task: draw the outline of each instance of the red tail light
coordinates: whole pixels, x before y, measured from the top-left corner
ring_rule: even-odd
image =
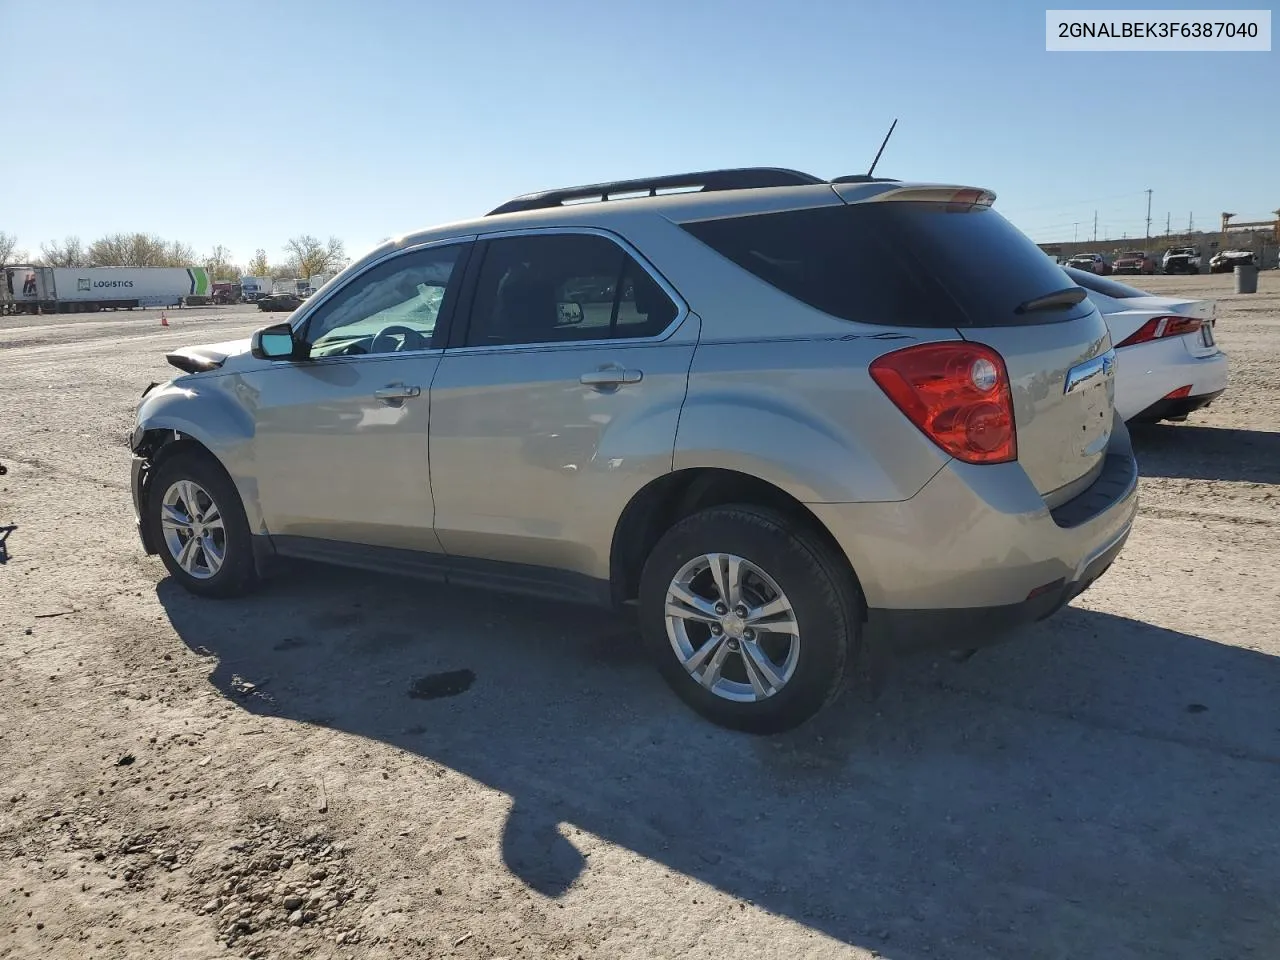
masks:
[[[1167,400],[1184,398],[1190,396],[1192,385],[1186,385],[1169,392],[1163,399]]]
[[[1016,460],[1017,454],[1012,398],[1007,370],[1001,356],[988,346],[961,341],[915,345],[878,357],[870,366],[870,375],[889,398],[924,434],[950,455],[967,463],[998,463]]]
[[[1162,316],[1151,318],[1140,328],[1116,346],[1123,347],[1164,338],[1184,335],[1198,331],[1204,322],[1200,319],[1180,316]]]

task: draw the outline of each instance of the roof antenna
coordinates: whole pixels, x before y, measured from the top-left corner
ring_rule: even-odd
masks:
[[[895,118],[893,121],[889,130],[881,144],[879,149],[870,167],[865,176],[869,178],[871,177],[884,149],[893,133],[899,119]]]

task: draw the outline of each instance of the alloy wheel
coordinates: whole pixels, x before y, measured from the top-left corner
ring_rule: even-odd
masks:
[[[161,501],[161,525],[166,548],[182,570],[195,579],[206,580],[215,576],[223,565],[226,549],[226,532],[218,505],[204,488],[190,480],[178,480],[169,486]]]
[[[734,554],[712,553],[699,556],[686,563],[673,578],[667,590],[665,610],[666,631],[673,651],[690,676],[715,695],[735,702],[757,702],[776,695],[794,675],[800,650],[799,626],[792,605],[778,584],[758,565]]]

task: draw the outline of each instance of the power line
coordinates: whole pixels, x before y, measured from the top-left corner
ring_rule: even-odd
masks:
[[[1029,212],[1048,209],[1064,209],[1074,206],[1100,204],[1112,200],[1132,198],[1146,191],[1132,191],[1126,193],[1078,200],[1062,201],[1056,201],[1049,203],[1025,207],[1021,206],[1014,208],[1019,212]]]

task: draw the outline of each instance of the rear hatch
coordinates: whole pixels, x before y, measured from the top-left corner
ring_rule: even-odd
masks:
[[[1050,507],[1073,496],[1101,469],[1113,425],[1114,373],[1108,329],[1099,311],[1058,265],[1048,260],[1034,243],[985,203],[963,205],[916,201],[856,204],[851,210],[876,207],[887,240],[915,261],[918,281],[931,283],[946,296],[937,308],[964,339],[993,347],[1004,359],[1012,388],[1019,463]]]
[[[1100,471],[1113,422],[1114,366],[1106,356],[1111,346],[1105,321],[1080,289],[1024,235],[990,207],[994,195],[976,188],[850,183],[833,185],[846,204],[682,223],[682,227],[742,267],[799,300],[835,316],[858,323],[934,329],[943,335],[984,343],[1001,354],[1011,381],[1018,461],[1050,507],[1070,497]]]

